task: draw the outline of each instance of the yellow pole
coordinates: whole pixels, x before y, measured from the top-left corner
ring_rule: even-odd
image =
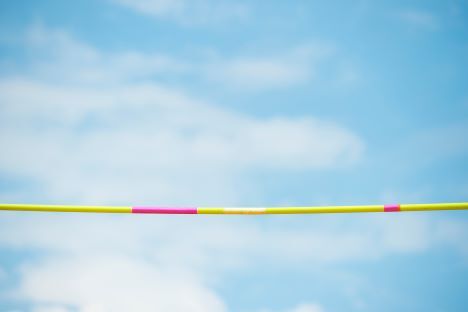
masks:
[[[462,202],[460,203],[444,203],[422,204],[402,204],[380,205],[331,206],[280,207],[232,207],[228,208],[224,207],[176,207],[142,206],[89,206],[67,205],[46,205],[24,204],[0,204],[0,210],[21,211],[50,212],[76,212],[99,213],[134,213],[157,214],[243,214],[255,215],[260,214],[304,214],[327,213],[352,213],[375,212],[423,211],[444,210],[468,210],[468,202]]]

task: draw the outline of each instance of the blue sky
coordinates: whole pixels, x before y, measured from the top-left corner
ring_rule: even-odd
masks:
[[[14,203],[229,206],[253,206],[404,203],[465,201],[468,196],[468,39],[468,5],[462,1],[326,1],[98,0],[94,1],[11,1],[0,4],[0,202]],[[62,215],[5,212],[0,219],[0,310],[41,312],[152,311],[246,311],[251,312],[410,311],[465,311],[468,285],[468,213],[462,212],[303,216],[213,217]]]

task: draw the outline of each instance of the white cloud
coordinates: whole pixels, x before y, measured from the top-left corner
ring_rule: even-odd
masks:
[[[303,303],[292,309],[287,311],[288,312],[324,312],[324,310],[320,305],[313,303]]]
[[[249,10],[247,6],[238,2],[234,3],[226,1],[200,0],[111,0],[112,2],[129,8],[139,13],[161,19],[167,19],[176,21],[183,25],[204,25],[235,20],[242,20],[247,17]]]
[[[282,310],[280,311],[287,312],[323,312],[325,311],[321,305],[316,303],[301,303],[296,306],[292,308],[286,310]],[[274,310],[268,309],[262,309],[257,312],[273,312],[278,310],[272,309]]]
[[[40,305],[33,308],[32,312],[71,312],[68,308],[60,306],[54,305]]]
[[[188,59],[178,58],[155,52],[151,53],[142,53],[134,51],[128,51],[117,53],[106,53],[74,38],[64,31],[49,29],[39,23],[31,27],[25,37],[25,43],[34,60],[29,71],[42,81],[46,79],[64,82],[96,85],[148,81],[163,81],[169,78],[186,78],[243,92],[262,91],[274,90],[279,88],[284,89],[318,80],[322,74],[320,68],[322,64],[331,60],[335,55],[333,45],[326,43],[302,44],[273,53],[261,54],[247,54],[230,57],[220,55],[216,52],[212,51],[205,53],[193,53]],[[350,84],[357,80],[357,70],[348,66],[339,68],[335,78],[339,84]]]
[[[267,86],[269,87],[277,85],[292,84],[304,80],[306,74],[305,69],[299,67],[294,64],[280,63],[274,60],[260,59],[239,59],[227,64],[223,72],[222,68],[220,74],[224,76],[229,82],[246,87],[258,87]],[[213,69],[215,75],[219,73],[219,67],[213,66],[217,69]]]
[[[146,80],[163,75],[167,77],[183,74],[192,69],[190,64],[159,53],[146,54],[133,51],[118,53],[105,53],[85,43],[75,39],[68,33],[59,29],[49,29],[39,22],[28,29],[23,39],[25,49],[31,54],[31,61],[28,74],[42,81],[49,80],[76,84],[107,85],[139,80]]]
[[[252,57],[245,56],[235,58],[231,60],[225,60],[215,61],[207,67],[209,76],[212,80],[224,82],[228,86],[240,88],[244,90],[259,90],[276,88],[280,87],[283,88],[312,81],[316,78],[319,63],[328,59],[332,54],[333,50],[331,46],[327,44],[322,43],[320,44],[309,44],[298,46],[286,52],[270,56]]]
[[[377,216],[363,215],[360,221],[345,225],[346,217],[336,216],[323,226],[318,216],[313,220],[307,220],[307,226],[291,226],[297,221],[290,218],[286,222],[281,219],[272,219],[270,227],[259,229],[254,218],[251,222],[240,217],[230,220],[206,217],[198,217],[196,222],[188,218],[166,217],[114,217],[83,215],[62,215],[52,218],[47,215],[37,215],[18,223],[19,219],[6,219],[2,224],[0,243],[10,246],[34,248],[47,250],[53,253],[79,254],[106,254],[113,253],[117,250],[126,255],[145,253],[156,258],[158,263],[171,264],[194,268],[216,266],[204,257],[214,250],[220,251],[218,258],[219,264],[225,263],[227,267],[242,264],[242,258],[247,255],[265,257],[282,254],[277,262],[292,263],[318,262],[331,263],[352,260],[362,260],[378,258],[390,253],[417,252],[427,250],[431,245],[452,242],[458,233],[462,236],[467,234],[453,222],[452,232],[448,231],[450,223],[433,221],[427,217],[420,217],[410,214],[400,214],[396,216]],[[152,244],[157,244],[159,253],[152,254]],[[182,233],[170,229],[185,229]],[[242,255],[240,259],[235,259],[236,254]]]
[[[9,147],[0,157],[2,170],[30,177],[40,182],[52,198],[94,200],[103,201],[115,192],[114,200],[139,200],[159,199],[165,201],[180,198],[177,194],[183,193],[185,199],[206,201],[208,190],[216,190],[226,195],[223,190],[249,169],[264,168],[276,170],[332,168],[352,164],[359,159],[363,146],[362,140],[350,131],[334,123],[310,118],[292,119],[278,118],[262,120],[221,109],[207,103],[189,98],[179,91],[153,84],[127,85],[105,88],[60,86],[25,80],[5,80],[0,82],[0,91],[2,130],[0,145]],[[51,172],[50,167],[51,160],[55,165],[56,171]],[[137,188],[133,182],[140,181]],[[33,154],[29,150],[41,151]],[[77,187],[87,184],[87,188]]]
[[[219,312],[225,310],[225,306],[219,298],[196,279],[192,278],[186,272],[178,272],[170,269],[162,270],[150,262],[136,260],[114,255],[108,257],[92,256],[88,255],[82,258],[77,257],[63,259],[59,257],[31,267],[27,267],[23,269],[24,278],[16,296],[28,298],[34,303],[40,305],[44,302],[53,302],[54,304],[71,306],[81,311],[181,311]]]

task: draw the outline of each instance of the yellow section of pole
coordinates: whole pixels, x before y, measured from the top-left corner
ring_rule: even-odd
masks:
[[[303,214],[326,213],[348,213],[371,212],[384,212],[384,205],[365,205],[363,206],[323,206],[301,207],[272,207],[266,208],[266,214]]]
[[[132,213],[132,207],[128,206],[88,206],[66,205],[47,205],[25,204],[0,204],[0,210],[21,211],[46,212],[75,212],[98,213]]]
[[[401,204],[400,206],[400,210],[403,211],[424,211],[445,210],[468,210],[468,202],[463,202],[465,203],[447,203],[425,204]]]

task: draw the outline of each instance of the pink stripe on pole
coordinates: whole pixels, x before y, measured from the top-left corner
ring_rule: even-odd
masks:
[[[389,205],[384,205],[384,212],[396,212],[400,211],[400,205],[398,204],[387,204]]]
[[[195,207],[151,207],[136,206],[132,207],[132,213],[149,214],[197,214],[197,208]]]

